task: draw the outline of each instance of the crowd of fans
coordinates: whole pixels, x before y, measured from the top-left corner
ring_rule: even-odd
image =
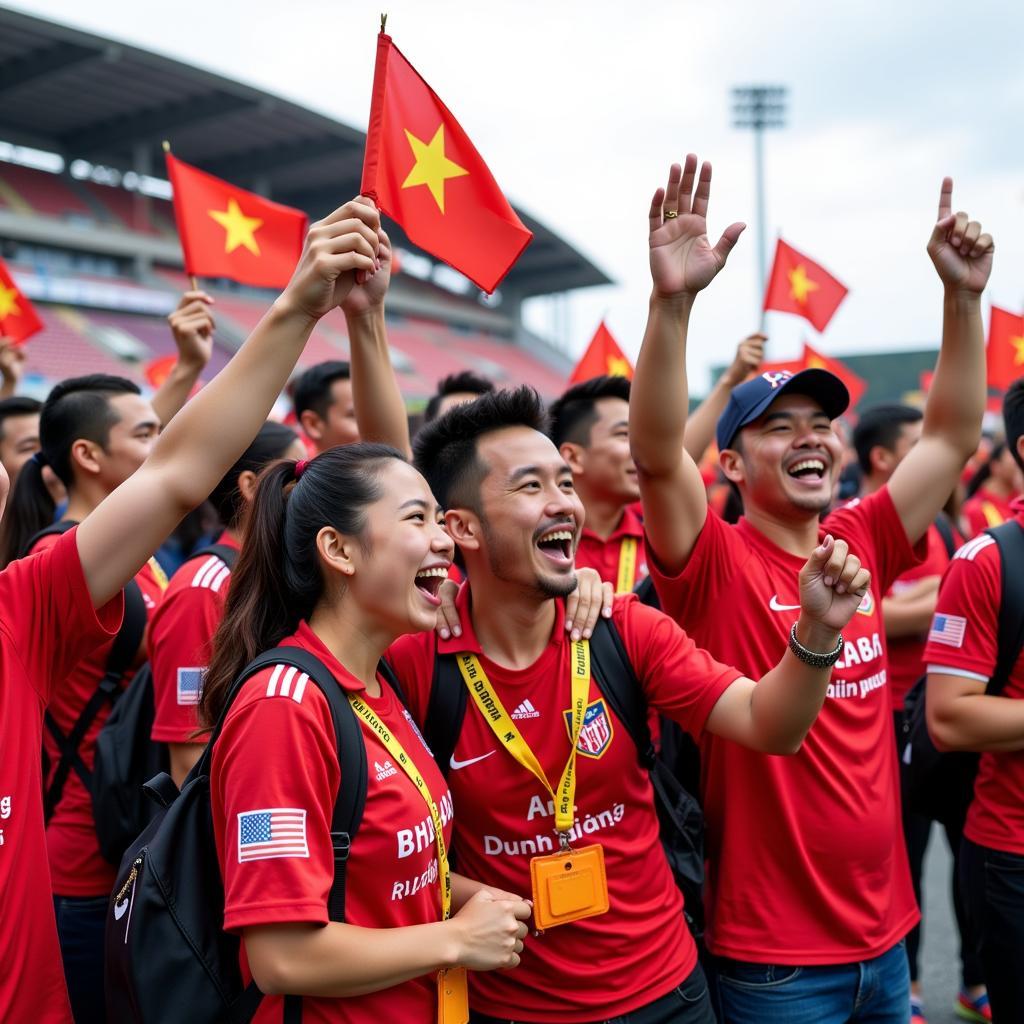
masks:
[[[216,328],[211,296],[189,291],[171,318],[179,366],[151,399],[126,379],[96,374],[60,381],[43,403],[18,395],[19,351],[0,345],[0,564],[0,961],[0,1020],[15,1022],[206,1020],[188,995],[200,956],[174,903],[187,900],[238,960],[221,970],[222,1020],[528,1022],[924,1022],[919,972],[921,870],[934,819],[951,845],[961,953],[960,1017],[1003,1024],[1024,1020],[1024,605],[1010,596],[1024,565],[1005,562],[1024,523],[1024,378],[1006,391],[1002,432],[982,436],[987,389],[980,301],[992,265],[992,238],[953,205],[947,178],[927,249],[941,283],[943,342],[925,407],[868,404],[853,415],[845,385],[825,370],[761,371],[766,337],[752,334],[707,398],[689,414],[686,347],[692,306],[721,271],[744,226],[732,224],[713,246],[706,233],[712,171],[690,156],[655,194],[650,211],[651,308],[634,378],[599,377],[571,387],[545,410],[536,392],[465,373],[446,378],[411,423],[390,364],[384,311],[392,253],[375,207],[359,197],[312,227],[293,280],[224,371],[195,392]],[[153,782],[141,840],[110,831],[110,798],[129,804],[144,779],[127,774],[112,794],[102,745],[116,721],[168,776]],[[267,419],[319,317],[338,306],[346,315],[352,360],[314,365],[291,383],[291,425]],[[922,758],[910,724],[919,705],[935,757],[966,789],[940,789],[927,807],[910,781]],[[188,883],[159,910],[136,894],[160,874],[152,848],[171,843]],[[208,860],[201,833],[168,834],[189,813],[210,821]]]

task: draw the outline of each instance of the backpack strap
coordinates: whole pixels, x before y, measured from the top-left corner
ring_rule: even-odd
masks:
[[[202,547],[189,556],[188,562],[201,558],[213,556],[218,558],[225,563],[229,570],[233,571],[240,551],[231,545],[220,543],[216,543]]]
[[[953,558],[958,548],[957,539],[954,531],[953,524],[945,512],[940,512],[935,521],[934,524],[942,540],[946,552],[949,559]]]
[[[124,677],[134,661],[143,637],[147,620],[146,606],[141,590],[133,578],[123,587],[124,603],[124,614],[121,626],[115,637],[106,662],[104,674],[68,734],[64,733],[48,710],[44,712],[44,723],[58,746],[60,754],[51,782],[44,794],[44,821],[49,822],[61,798],[70,773],[73,769],[91,794],[92,776],[80,754],[81,743],[106,702],[113,706],[120,695]],[[65,533],[77,524],[70,520],[64,520],[37,534],[29,544],[29,550],[44,536]]]
[[[998,628],[998,649],[996,666],[985,691],[990,695],[999,695],[1006,686],[1024,644],[1024,575],[1019,570],[1024,564],[1024,529],[1014,520],[986,530],[995,540],[1000,553],[1002,586]]]
[[[661,606],[652,577],[648,575],[634,587],[633,591],[637,596],[641,603],[650,607],[660,610]]]
[[[78,525],[77,521],[69,519],[62,519],[39,531],[30,538],[26,544],[23,553],[23,557],[29,554],[40,540],[47,536],[64,534],[74,527]]]
[[[468,695],[454,655],[435,653],[434,670],[423,732],[426,741],[443,776],[447,779],[450,769],[450,764],[466,713]]]

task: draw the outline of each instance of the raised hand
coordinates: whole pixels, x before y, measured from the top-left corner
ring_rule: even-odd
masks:
[[[660,297],[691,296],[706,287],[722,268],[745,227],[743,223],[734,223],[725,230],[717,243],[713,247],[708,239],[706,217],[709,200],[712,170],[710,163],[704,162],[697,179],[697,156],[689,153],[682,168],[677,164],[672,164],[666,189],[657,189],[652,200],[649,216],[649,259],[655,294]]]
[[[356,283],[340,305],[346,316],[356,316],[382,306],[389,286],[392,263],[392,251],[389,238],[384,230],[380,229],[378,233],[379,244],[377,254],[378,267],[375,273],[361,271],[356,274]],[[361,196],[353,201],[363,203],[373,209],[372,200]]]
[[[215,323],[208,307],[215,301],[207,293],[200,291],[189,291],[184,293],[177,308],[167,317],[178,352],[180,363],[198,367],[200,370],[206,366],[212,354]]]
[[[838,631],[845,627],[867,594],[871,579],[870,572],[861,566],[860,560],[850,552],[847,542],[827,535],[822,543],[818,546],[800,571],[799,580],[801,611],[810,619],[831,630]]]
[[[379,213],[372,204],[361,198],[347,203],[310,227],[299,263],[282,297],[284,301],[316,321],[334,308],[342,304],[356,285],[356,276],[359,271],[372,276],[379,268],[378,253],[381,244]]]
[[[23,347],[8,341],[0,335],[0,398],[10,397],[15,394],[23,374],[26,357]]]
[[[965,212],[952,213],[952,178],[945,177],[941,186],[937,220],[927,246],[928,252],[945,287],[959,289],[978,294],[984,290],[991,273],[994,245],[991,235],[982,232],[979,222],[969,220]]]
[[[755,333],[742,340],[737,348],[733,362],[724,372],[723,377],[729,386],[734,387],[746,381],[749,375],[758,370],[764,358],[765,344],[768,336],[760,333]]]

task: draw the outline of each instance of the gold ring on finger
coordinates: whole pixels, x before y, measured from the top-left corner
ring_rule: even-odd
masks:
[[[664,211],[664,219],[673,219],[678,217],[678,211]]]

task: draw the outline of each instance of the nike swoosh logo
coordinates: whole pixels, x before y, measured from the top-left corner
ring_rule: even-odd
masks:
[[[778,603],[777,595],[773,595],[770,600],[769,605],[770,609],[777,612],[795,610],[799,610],[801,606],[799,604],[795,605],[785,605]]]
[[[462,761],[457,761],[453,753],[450,760],[450,768],[453,770],[460,770],[485,759],[492,755],[496,751],[492,750],[485,754],[477,757]]]
[[[119,904],[115,902],[114,907],[114,914],[115,920],[119,920],[123,917],[129,906],[129,900],[126,898],[123,902]]]

